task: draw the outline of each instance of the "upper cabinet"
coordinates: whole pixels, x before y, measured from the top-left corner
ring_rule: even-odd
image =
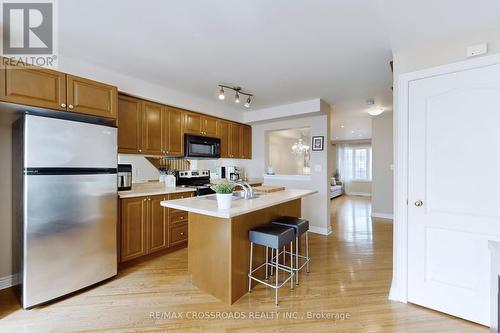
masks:
[[[178,157],[184,156],[184,133],[213,137],[221,138],[221,158],[252,159],[252,131],[250,126],[195,113],[177,108],[132,97],[127,95],[119,94],[118,101],[118,152],[123,153],[138,153],[148,155]]]
[[[230,129],[231,123],[226,121],[220,121],[219,124],[219,135],[221,142],[221,149],[220,147],[221,154],[221,158],[230,158],[229,152],[230,138]]]
[[[165,154],[169,156],[175,156],[179,157],[184,155],[183,148],[183,111],[179,109],[172,107],[165,107],[164,122],[165,120],[164,129],[164,140]]]
[[[240,158],[240,149],[241,131],[241,127],[242,125],[235,123],[231,123],[230,125],[229,138],[230,138],[229,143],[229,157],[232,158]]]
[[[51,70],[41,68],[29,67],[21,67],[17,68],[2,68],[0,72],[0,100],[8,102],[45,108],[56,109],[66,111],[67,107],[66,100],[66,74]]]
[[[165,107],[160,104],[149,102],[143,102],[142,133],[142,151],[144,154],[157,155],[165,155],[164,134],[165,129],[164,116],[164,109]]]
[[[109,85],[87,79],[69,75],[67,75],[67,106],[69,111],[97,116],[112,118],[116,118],[117,110],[117,88]]]
[[[206,136],[217,137],[218,133],[218,123],[219,123],[218,119],[206,116],[199,114],[189,112],[185,112],[185,132],[188,133],[197,135]]]
[[[47,69],[33,66],[11,66],[1,68],[0,73],[0,100],[7,102],[57,110],[74,112],[79,113],[116,119],[117,109],[117,88],[113,86],[94,81]]]
[[[142,101],[136,98],[120,95],[118,98],[118,151],[122,153],[142,153]]]
[[[242,125],[241,127],[240,140],[240,155],[242,159],[251,159],[252,157],[252,129],[251,127],[246,125]]]

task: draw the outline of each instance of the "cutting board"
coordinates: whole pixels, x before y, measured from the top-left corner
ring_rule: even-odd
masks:
[[[268,193],[281,191],[285,190],[285,187],[281,186],[270,186],[263,185],[259,186],[253,187],[254,190],[260,192]]]

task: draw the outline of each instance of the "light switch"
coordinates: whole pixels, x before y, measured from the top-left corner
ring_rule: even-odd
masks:
[[[471,46],[467,48],[467,58],[468,58],[480,55],[485,54],[488,52],[487,43],[483,43],[477,45]]]

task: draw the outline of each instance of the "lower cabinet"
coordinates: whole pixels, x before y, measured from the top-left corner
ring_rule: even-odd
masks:
[[[187,242],[188,230],[188,216],[187,212],[169,209],[160,205],[161,201],[193,196],[191,192],[161,195],[120,199],[120,261],[124,262],[144,256],[174,246],[180,245]]]

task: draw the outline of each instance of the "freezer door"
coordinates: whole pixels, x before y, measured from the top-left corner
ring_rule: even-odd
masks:
[[[116,128],[100,125],[37,116],[27,115],[25,119],[24,137],[25,147],[25,168],[67,167],[94,168],[117,168],[117,133]]]
[[[117,217],[117,174],[104,174],[100,175],[25,175],[25,205],[23,245],[23,307],[27,308],[67,294],[113,276],[117,273],[116,233]]]

